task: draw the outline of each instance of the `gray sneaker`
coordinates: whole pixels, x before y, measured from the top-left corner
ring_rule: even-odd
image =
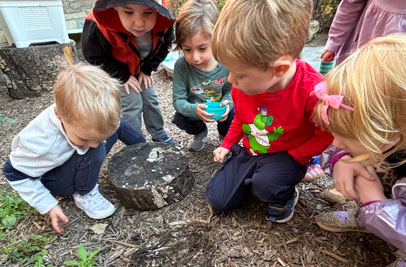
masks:
[[[195,134],[193,140],[189,145],[189,147],[188,147],[190,151],[198,151],[202,150],[207,140],[208,132],[207,126],[206,129],[202,132],[196,135]]]

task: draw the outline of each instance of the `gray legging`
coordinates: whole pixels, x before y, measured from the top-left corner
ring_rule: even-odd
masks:
[[[121,89],[122,113],[122,117],[133,127],[139,132],[142,133],[141,116],[142,114],[146,129],[151,136],[153,140],[159,141],[162,136],[166,134],[163,128],[164,123],[159,106],[158,100],[153,85],[146,90],[143,83],[141,84],[142,90],[140,94],[135,92],[131,87],[128,95],[123,85]]]

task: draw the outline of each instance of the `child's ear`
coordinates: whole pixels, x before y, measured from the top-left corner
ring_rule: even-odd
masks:
[[[57,118],[62,122],[62,118],[61,117],[58,113],[57,111],[57,107],[55,105],[54,110],[54,112]]]
[[[281,77],[289,70],[291,66],[294,61],[292,57],[288,55],[283,55],[277,60],[276,61],[273,66],[274,71],[274,75],[277,77]]]

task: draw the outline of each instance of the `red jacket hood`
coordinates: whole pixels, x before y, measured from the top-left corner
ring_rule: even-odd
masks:
[[[94,8],[86,17],[86,19],[93,20],[100,26],[104,28],[109,31],[126,33],[126,34],[130,35],[131,33],[124,29],[119,18],[118,14],[114,8],[114,7],[123,5],[132,4],[141,4],[149,6],[153,8],[157,11],[157,18],[155,26],[152,32],[160,32],[165,30],[172,26],[175,20],[175,19],[165,7],[153,0],[97,0]]]

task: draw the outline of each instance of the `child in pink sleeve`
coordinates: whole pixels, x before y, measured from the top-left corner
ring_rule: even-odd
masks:
[[[392,33],[401,32],[406,32],[406,0],[342,0],[339,6],[329,32],[329,37],[322,55],[322,61],[330,62],[336,58],[336,65],[340,64],[343,60],[368,41],[377,37],[385,36]]]

